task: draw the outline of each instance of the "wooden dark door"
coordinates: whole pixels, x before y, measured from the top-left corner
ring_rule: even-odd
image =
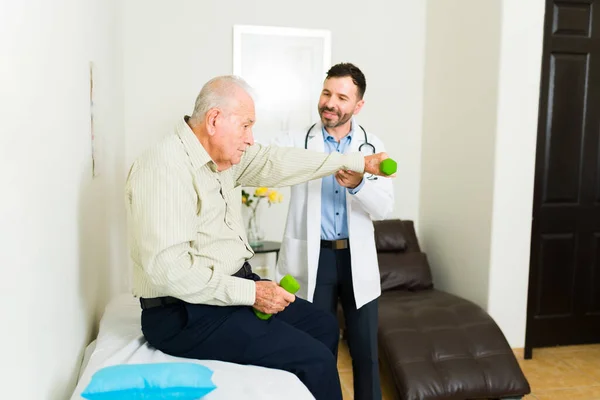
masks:
[[[530,358],[534,347],[600,342],[600,86],[600,0],[547,0],[546,8],[535,178],[525,357]]]

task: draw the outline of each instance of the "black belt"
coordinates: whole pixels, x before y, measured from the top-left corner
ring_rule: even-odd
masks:
[[[321,248],[325,248],[335,250],[340,250],[349,248],[349,240],[347,239],[341,239],[337,240],[332,240],[334,241],[326,240],[321,240]]]
[[[169,296],[164,297],[150,298],[140,298],[141,309],[145,310],[160,306],[164,306],[172,304],[183,303],[183,301],[179,299]]]
[[[149,298],[140,298],[141,309],[145,310],[160,306],[164,306],[172,304],[183,303],[180,299],[169,296],[163,296],[165,297]],[[252,274],[251,266],[247,261],[233,276],[244,278]]]

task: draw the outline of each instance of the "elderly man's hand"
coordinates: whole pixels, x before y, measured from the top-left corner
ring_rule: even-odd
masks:
[[[268,281],[255,281],[256,289],[256,299],[253,307],[259,311],[268,314],[275,314],[283,310],[291,303],[295,301],[295,296],[291,294],[274,282]]]
[[[348,170],[339,170],[335,175],[335,177],[340,186],[352,189],[356,188],[361,182],[363,178],[364,174],[363,174]]]
[[[378,153],[364,157],[365,163],[365,173],[368,173],[381,176],[390,177],[395,177],[396,175],[395,173],[389,176],[380,171],[380,165],[382,161],[389,158],[386,152],[382,152]]]

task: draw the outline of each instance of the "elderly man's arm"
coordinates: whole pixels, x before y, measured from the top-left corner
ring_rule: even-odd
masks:
[[[248,148],[240,164],[234,166],[234,175],[238,184],[249,186],[269,186],[274,187],[289,186],[330,175],[341,169],[363,173],[365,168],[365,160],[361,153],[343,154],[333,152],[329,154],[301,149],[284,147],[266,146],[256,144]]]
[[[198,200],[189,172],[178,171],[176,167],[162,165],[143,168],[134,168],[130,174],[127,184],[128,217],[134,243],[137,250],[136,260],[155,290],[191,303],[198,303],[218,305],[252,305],[255,301],[256,289],[254,281],[226,275],[212,267],[210,260],[200,257],[190,244],[196,239],[197,230],[194,224],[197,220]]]

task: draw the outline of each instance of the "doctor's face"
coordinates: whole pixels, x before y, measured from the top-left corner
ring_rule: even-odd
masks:
[[[334,77],[325,79],[319,101],[318,110],[323,125],[328,128],[335,128],[348,123],[352,116],[358,114],[364,103],[364,100],[358,98],[358,88],[353,82],[349,75],[344,77]]]

